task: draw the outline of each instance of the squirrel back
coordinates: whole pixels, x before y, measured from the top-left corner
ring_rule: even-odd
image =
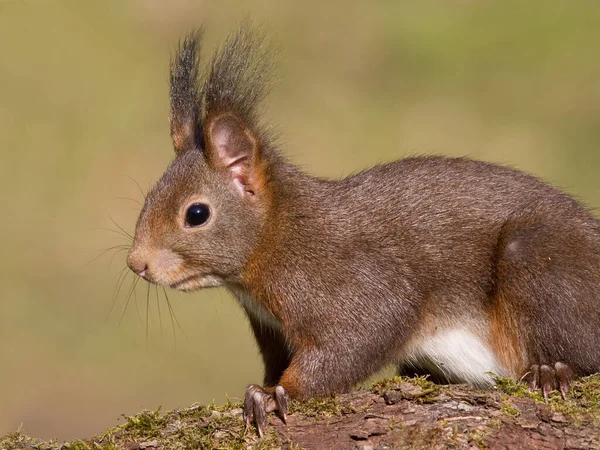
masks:
[[[260,117],[260,105],[268,89],[272,64],[264,33],[246,24],[230,37],[212,59],[205,77],[200,72],[201,32],[191,33],[182,43],[171,65],[171,131],[176,157],[148,195],[137,223],[134,244],[127,258],[130,268],[148,281],[186,291],[215,286],[228,287],[246,311],[265,364],[265,388],[250,387],[245,405],[254,405],[256,395],[271,395],[281,411],[283,391],[296,398],[345,391],[393,361],[403,373],[427,373],[440,382],[491,383],[489,371],[517,379],[529,371],[548,390],[555,378],[563,391],[572,373],[581,375],[600,370],[600,222],[570,196],[528,174],[509,168],[464,158],[412,157],[376,167],[337,181],[309,176],[285,160]]]

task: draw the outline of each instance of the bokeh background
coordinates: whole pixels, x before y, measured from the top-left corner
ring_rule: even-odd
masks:
[[[225,291],[215,290],[186,295],[168,294],[181,326],[174,337],[165,297],[160,295],[161,321],[154,296],[147,315],[146,290],[141,284],[120,321],[131,277],[127,278],[111,312],[113,294],[126,254],[110,252],[90,263],[102,250],[127,243],[112,220],[126,231],[132,232],[142,194],[159,176],[172,156],[168,132],[168,64],[172,48],[188,29],[205,23],[209,50],[247,15],[269,24],[281,51],[277,83],[264,114],[282,132],[283,151],[294,161],[317,175],[339,177],[371,165],[410,154],[435,153],[470,156],[517,166],[557,184],[594,207],[600,205],[600,3],[593,1],[363,1],[246,1],[120,0],[91,1],[0,0],[0,434],[22,425],[24,431],[41,438],[69,439],[91,436],[141,408],[171,408],[241,396],[247,383],[261,381],[262,367],[250,331],[239,308]]]

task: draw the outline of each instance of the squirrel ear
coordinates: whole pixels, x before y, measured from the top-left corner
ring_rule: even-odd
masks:
[[[229,171],[234,182],[242,194],[254,196],[258,187],[257,163],[259,156],[259,148],[258,141],[251,131],[246,127],[242,121],[232,114],[226,113],[211,121],[208,130],[208,143],[206,153],[209,164],[217,169],[224,169]]]

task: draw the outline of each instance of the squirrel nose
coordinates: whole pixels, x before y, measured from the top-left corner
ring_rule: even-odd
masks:
[[[147,273],[148,267],[145,263],[143,263],[140,265],[129,264],[130,269],[135,273],[141,277],[145,277]]]
[[[132,271],[138,275],[143,278],[147,275],[148,267],[147,263],[141,259],[135,258],[134,254],[130,253],[127,259],[127,264]]]

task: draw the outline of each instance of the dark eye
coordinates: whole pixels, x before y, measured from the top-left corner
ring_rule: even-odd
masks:
[[[195,203],[188,207],[185,217],[185,222],[186,227],[195,227],[203,225],[207,222],[210,216],[210,210],[208,205],[200,203]]]

